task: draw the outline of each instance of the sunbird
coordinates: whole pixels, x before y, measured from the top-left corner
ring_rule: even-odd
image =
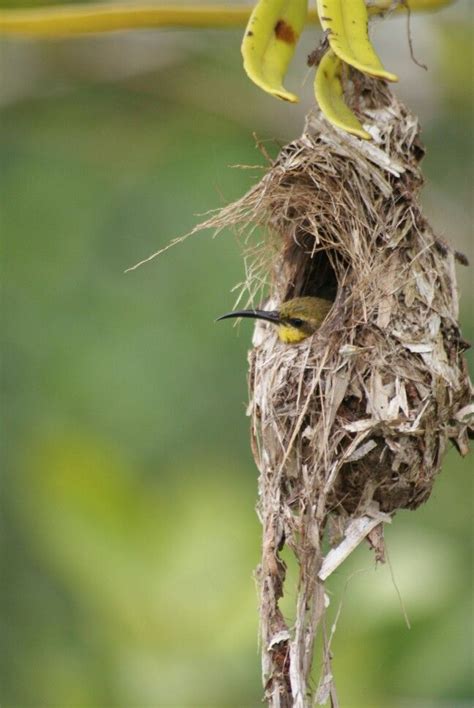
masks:
[[[317,331],[331,309],[333,302],[322,298],[305,296],[294,298],[283,303],[278,310],[268,311],[259,309],[234,311],[223,315],[218,320],[238,317],[260,319],[268,321],[276,325],[280,341],[287,344],[296,344],[302,341]]]

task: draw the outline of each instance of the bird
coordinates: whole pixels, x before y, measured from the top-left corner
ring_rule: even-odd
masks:
[[[280,341],[286,344],[297,344],[313,334],[317,331],[328,314],[334,302],[320,297],[305,296],[291,299],[283,302],[278,310],[268,310],[255,309],[234,311],[223,315],[216,320],[219,321],[225,319],[238,317],[260,319],[270,322],[277,326],[277,333]]]

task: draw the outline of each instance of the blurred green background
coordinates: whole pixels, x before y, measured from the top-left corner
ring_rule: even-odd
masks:
[[[260,528],[254,512],[257,474],[249,451],[246,403],[246,357],[251,328],[214,325],[214,318],[233,307],[232,287],[244,277],[239,247],[233,234],[201,234],[128,275],[123,270],[190,229],[204,211],[221,206],[250,188],[262,171],[231,168],[232,164],[263,165],[251,133],[256,132],[271,152],[300,133],[305,112],[312,103],[312,79],[303,62],[317,41],[315,29],[306,31],[286,84],[303,95],[298,108],[274,100],[246,81],[240,65],[240,31],[144,31],[52,42],[2,38],[1,135],[3,266],[3,436],[1,630],[1,704],[3,708],[53,706],[85,708],[175,706],[259,706],[261,697],[256,596],[252,573],[259,560]],[[452,708],[472,705],[472,610],[471,485],[468,462],[451,449],[430,501],[416,512],[401,512],[387,533],[391,565],[413,628],[407,630],[388,566],[375,569],[370,551],[361,547],[330,582],[333,615],[343,594],[344,604],[334,643],[334,667],[343,708]],[[376,24],[374,38],[387,67],[402,76],[397,91],[421,117],[426,148],[424,206],[438,233],[468,253],[472,214],[471,1],[461,0],[446,11],[412,20],[416,56],[430,67],[426,73],[410,60],[403,18]],[[459,270],[464,337],[474,340],[469,270]]]

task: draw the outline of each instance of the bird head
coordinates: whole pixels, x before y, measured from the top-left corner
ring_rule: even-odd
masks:
[[[276,325],[279,338],[282,342],[289,344],[296,344],[311,336],[320,326],[331,309],[333,302],[325,299],[310,296],[294,298],[283,303],[279,309],[270,311],[256,309],[235,311],[221,316],[218,320],[237,317],[261,319]]]

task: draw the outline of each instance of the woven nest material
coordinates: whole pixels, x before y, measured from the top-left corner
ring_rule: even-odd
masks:
[[[463,355],[466,346],[459,331],[454,251],[434,235],[418,204],[422,180],[419,164],[424,152],[419,140],[418,122],[382,83],[361,78],[357,90],[357,110],[374,139],[367,143],[331,127],[319,114],[310,114],[302,137],[283,148],[264,178],[239,201],[225,208],[205,224],[212,227],[262,225],[267,230],[264,242],[251,250],[248,287],[253,296],[262,282],[268,283],[271,309],[288,298],[305,295],[332,297],[334,306],[317,334],[296,346],[281,344],[272,325],[257,323],[250,358],[250,406],[253,452],[260,472],[258,512],[263,525],[263,557],[258,572],[261,591],[261,622],[264,681],[267,701],[276,706],[310,706],[309,679],[315,634],[324,613],[324,561],[321,548],[325,532],[335,546],[345,534],[343,558],[368,533],[382,556],[381,523],[398,509],[414,509],[428,499],[449,440],[466,455],[471,390]],[[284,591],[285,565],[279,554],[286,543],[300,563],[294,626],[288,626],[277,604]],[[335,696],[326,650],[323,674],[315,699],[318,703]],[[351,547],[348,530],[357,537]]]

